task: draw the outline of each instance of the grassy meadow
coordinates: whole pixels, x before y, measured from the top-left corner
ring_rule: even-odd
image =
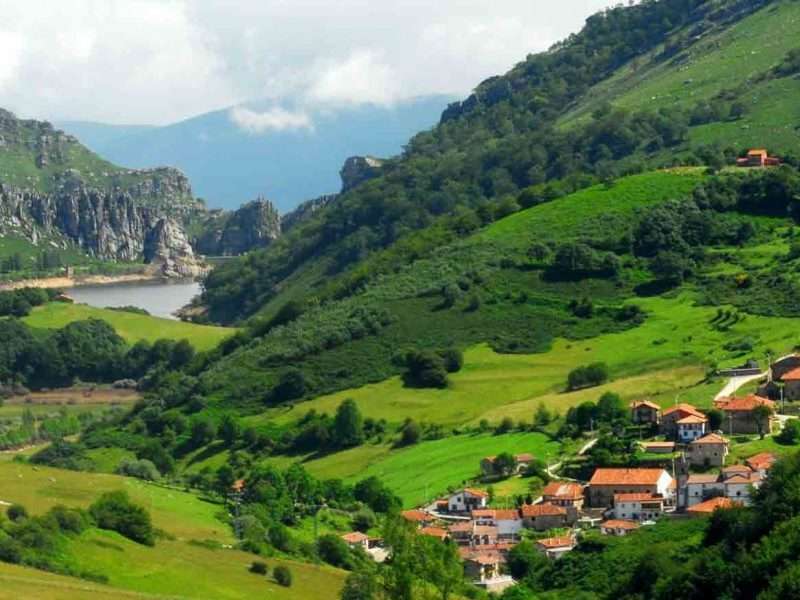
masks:
[[[195,324],[120,311],[92,307],[84,304],[69,304],[55,302],[36,308],[24,321],[32,327],[43,329],[56,329],[61,328],[74,321],[92,318],[106,320],[130,345],[143,339],[152,342],[160,338],[177,339],[187,339],[199,352],[212,349],[225,339],[234,333],[235,329]]]

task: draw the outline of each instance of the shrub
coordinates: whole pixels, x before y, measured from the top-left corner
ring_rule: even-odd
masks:
[[[794,419],[787,420],[782,430],[778,436],[776,436],[776,441],[782,444],[790,445],[794,445],[800,442],[800,420]]]
[[[99,528],[115,531],[121,535],[139,543],[150,546],[154,546],[154,531],[149,513],[142,507],[132,502],[126,492],[121,490],[105,493],[94,503],[90,507],[89,511]]]
[[[449,373],[459,372],[463,366],[464,361],[463,354],[458,348],[450,348],[440,352],[439,354],[444,362],[444,368]]]
[[[268,571],[268,567],[267,564],[261,561],[253,561],[249,568],[249,572],[260,575],[267,575]]]
[[[27,510],[24,506],[17,504],[12,504],[7,510],[7,515],[10,520],[16,522],[27,518],[28,514]]]
[[[337,535],[333,534],[327,534],[319,537],[317,544],[317,551],[321,560],[335,567],[350,569],[352,568],[352,559],[349,547],[345,541]]]
[[[357,531],[364,533],[376,525],[376,518],[374,512],[367,508],[365,508],[358,511],[353,515],[352,520],[353,528]]]
[[[145,459],[138,460],[132,459],[128,459],[121,462],[117,469],[117,473],[122,475],[136,478],[148,481],[158,481],[162,476],[152,461]]]
[[[429,388],[445,388],[448,384],[447,372],[444,359],[438,354],[428,351],[411,351],[406,356],[406,366],[407,370],[404,376],[404,381],[406,385],[410,387]]]
[[[400,444],[404,446],[416,444],[421,440],[421,428],[413,419],[407,419],[401,430],[401,435]]]
[[[580,366],[572,370],[568,376],[568,389],[573,390],[600,385],[608,380],[608,369],[605,363],[593,363],[587,366]]]
[[[275,579],[278,584],[284,587],[291,587],[292,583],[292,576],[291,572],[287,566],[281,565],[277,565],[273,570],[273,575]]]

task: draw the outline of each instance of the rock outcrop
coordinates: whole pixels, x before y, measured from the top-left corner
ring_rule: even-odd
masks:
[[[285,233],[298,224],[312,217],[318,211],[337,200],[340,194],[329,194],[310,200],[306,201],[297,206],[294,210],[282,216],[281,221],[281,232]]]
[[[281,233],[281,221],[279,213],[272,203],[261,196],[254,201],[245,204],[235,211],[231,212],[213,211],[201,226],[201,232],[194,241],[195,250],[203,254],[213,256],[235,256],[253,249],[264,247],[279,237]]]
[[[383,160],[369,156],[354,156],[347,158],[340,172],[340,176],[342,180],[342,193],[349,191],[358,185],[378,175],[383,164]]]

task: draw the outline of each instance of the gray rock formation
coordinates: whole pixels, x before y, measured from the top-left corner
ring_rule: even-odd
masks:
[[[342,193],[345,193],[358,185],[378,175],[383,164],[383,160],[369,156],[354,156],[347,158],[340,172],[340,176],[342,180]]]
[[[231,212],[213,211],[201,226],[201,232],[194,241],[195,250],[203,254],[213,256],[235,256],[256,248],[265,247],[281,235],[281,221],[279,213],[272,203],[261,196],[254,201],[245,204],[235,211]]]
[[[292,211],[282,216],[281,221],[281,232],[285,233],[298,224],[312,217],[316,212],[334,202],[340,196],[337,194],[329,194],[304,202],[299,205]]]

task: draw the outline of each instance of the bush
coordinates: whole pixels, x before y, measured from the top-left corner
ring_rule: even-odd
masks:
[[[445,370],[449,373],[454,373],[460,371],[463,366],[464,361],[463,354],[458,348],[450,348],[440,352],[444,365]]]
[[[116,470],[118,474],[148,481],[158,481],[162,476],[152,461],[145,459],[138,460],[132,459],[128,459],[122,461]]]
[[[407,370],[404,376],[404,381],[406,385],[410,387],[429,388],[445,388],[448,384],[447,372],[444,359],[438,354],[428,351],[410,351],[406,357],[406,364]]]
[[[286,566],[282,565],[277,565],[273,570],[273,575],[275,579],[278,584],[284,587],[291,587],[292,583],[292,575],[290,570]]]
[[[609,375],[607,366],[603,363],[593,363],[587,366],[581,366],[574,369],[568,374],[568,390],[575,390],[599,385],[607,381]]]
[[[150,546],[154,546],[154,531],[149,513],[142,507],[132,502],[126,492],[120,490],[103,494],[95,503],[91,505],[89,511],[99,528],[115,531],[121,535],[139,543]]]
[[[10,520],[16,522],[27,518],[28,514],[27,510],[24,506],[17,504],[12,504],[7,510],[7,515]]]
[[[367,508],[365,508],[358,511],[353,515],[352,520],[353,528],[357,531],[364,533],[376,525],[376,518],[374,512]]]
[[[403,426],[402,425],[401,434],[400,445],[405,446],[417,444],[420,441],[422,432],[420,427],[413,419],[407,419]]]
[[[267,564],[261,561],[253,561],[249,568],[249,572],[260,575],[267,575],[268,571],[268,567]]]
[[[335,567],[350,569],[352,568],[352,557],[347,543],[340,537],[334,534],[327,534],[319,537],[317,544],[317,551],[321,560]]]
[[[781,432],[776,437],[776,441],[782,444],[789,445],[797,445],[800,441],[800,420],[796,419],[787,420]]]

